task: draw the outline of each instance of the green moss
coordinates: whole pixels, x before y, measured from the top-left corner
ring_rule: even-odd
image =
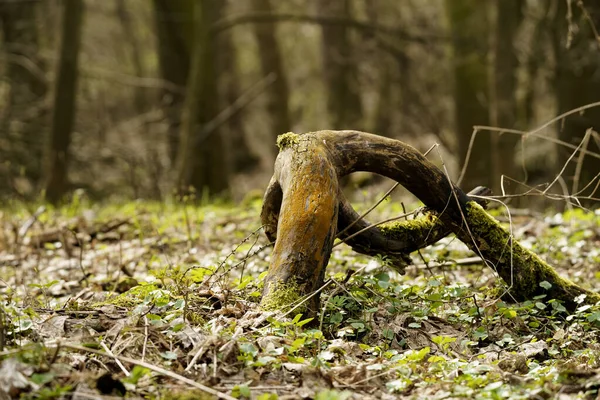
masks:
[[[432,230],[442,226],[437,217],[431,214],[428,214],[422,217],[410,220],[401,221],[397,221],[380,225],[379,228],[385,236],[391,239],[408,241],[409,238],[414,238],[415,233],[420,236],[428,234]]]
[[[295,280],[291,280],[288,282],[275,282],[270,284],[269,290],[268,294],[264,296],[261,302],[261,308],[266,311],[287,311],[301,299],[301,291],[299,286]],[[303,307],[299,307],[297,313],[303,313],[306,309]]]
[[[215,399],[217,397],[199,390],[179,391],[166,390],[162,392],[163,400],[210,400]]]
[[[511,292],[517,300],[531,299],[535,296],[545,294],[550,298],[554,298],[567,302],[567,309],[575,306],[573,299],[578,295],[586,293],[588,302],[595,302],[599,300],[600,296],[577,286],[569,280],[559,276],[554,269],[535,254],[524,247],[510,236],[510,232],[497,221],[486,213],[482,207],[474,202],[469,202],[467,206],[467,213],[469,221],[469,228],[474,237],[461,237],[463,241],[477,253],[483,255],[492,265],[507,285],[511,286]],[[552,286],[547,290],[539,286],[542,281],[548,281]],[[475,239],[477,249],[473,248]]]
[[[129,308],[134,307],[143,302],[145,298],[158,288],[154,285],[150,284],[144,284],[132,288],[126,292],[114,297],[108,299],[104,302],[96,303],[92,306],[97,307],[108,304],[121,307],[125,307]]]
[[[412,252],[429,244],[434,243],[449,233],[449,230],[445,228],[437,216],[431,213],[429,213],[411,220],[398,221],[381,225],[379,227],[380,231],[382,232],[383,236],[391,240],[396,240],[405,243]]]
[[[292,132],[288,132],[278,136],[277,139],[276,143],[280,150],[282,150],[285,148],[299,143],[299,135],[296,134]]]

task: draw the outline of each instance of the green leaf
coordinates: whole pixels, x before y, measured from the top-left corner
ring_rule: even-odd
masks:
[[[438,287],[442,285],[441,281],[440,281],[437,279],[432,279],[428,281],[428,286],[434,287]]]
[[[232,388],[232,396],[236,398],[249,398],[251,397],[251,393],[250,388],[246,385],[237,385]]]
[[[414,361],[421,361],[429,354],[431,350],[429,346],[427,346],[417,352],[412,351],[408,351],[407,354],[406,358],[409,360]]]
[[[476,329],[473,334],[476,339],[479,340],[484,340],[488,338],[488,332],[482,327],[480,327]]]
[[[55,379],[55,374],[50,372],[46,373],[35,373],[31,375],[31,378],[32,382],[38,385],[43,385],[50,382]]]
[[[305,319],[296,323],[295,325],[298,327],[301,327],[310,322],[315,318],[308,318],[306,319]]]
[[[587,316],[587,319],[589,322],[600,321],[600,311],[597,311],[592,313]]]
[[[243,343],[239,345],[240,352],[244,354],[248,354],[254,356],[258,354],[258,349],[251,343]]]
[[[335,324],[341,323],[343,319],[343,315],[339,312],[336,312],[330,316],[330,323]]]
[[[255,398],[258,400],[278,400],[279,398],[277,394],[275,393],[264,393],[259,395]]]
[[[548,289],[552,288],[552,284],[547,281],[543,281],[539,283],[539,286],[547,290],[550,290]]]

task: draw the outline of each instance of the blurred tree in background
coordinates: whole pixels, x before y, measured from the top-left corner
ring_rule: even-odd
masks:
[[[273,142],[278,134],[293,130],[299,132],[321,129],[360,129],[398,138],[424,149],[436,142],[442,143],[444,160],[453,179],[458,179],[468,152],[470,156],[461,185],[467,190],[482,183],[499,191],[501,175],[532,184],[551,182],[583,140],[588,152],[575,154],[561,176],[570,192],[593,193],[600,171],[600,107],[583,108],[531,135],[518,135],[536,128],[559,114],[600,101],[600,3],[590,0],[444,0],[308,0],[254,0],[247,2],[227,0],[0,0],[0,69],[0,198],[38,199],[43,193],[55,203],[78,187],[94,198],[160,198],[192,188],[203,195],[242,198],[248,190],[265,188],[277,150]],[[505,180],[505,188],[511,193],[526,191],[526,186]],[[479,130],[473,141],[472,132],[475,125],[490,125],[501,129]]]
[[[600,26],[600,3],[594,1],[582,2],[568,2],[555,0],[554,22],[551,26],[552,47],[555,61],[554,87],[559,114],[600,100],[600,37],[598,33]],[[600,108],[596,107],[581,113],[577,113],[565,119],[564,123],[558,125],[558,138],[566,142],[577,145],[582,141],[588,127],[600,132]],[[586,157],[582,162],[580,175],[576,173],[576,163],[571,163],[565,174],[569,189],[574,193],[581,189],[600,172],[600,158]],[[600,154],[600,139],[597,135],[589,139],[587,149]],[[559,147],[559,167],[565,164],[573,150]]]
[[[453,78],[454,127],[457,143],[457,154],[460,160],[464,160],[471,145],[474,157],[471,158],[471,167],[467,169],[461,185],[471,188],[479,185],[491,187],[493,183],[491,157],[491,141],[489,135],[479,135],[476,140],[471,144],[473,125],[488,125],[490,99],[487,75],[488,44],[489,28],[489,2],[483,3],[477,0],[445,0],[450,29],[451,39],[451,55]],[[484,175],[481,171],[488,171]]]
[[[76,94],[79,71],[78,64],[80,49],[83,12],[83,0],[63,0],[62,26],[59,56],[54,88],[52,115],[50,132],[44,158],[46,159],[44,171],[45,175],[45,190],[47,199],[54,203],[58,202],[64,195],[67,189],[67,173],[69,164],[71,139],[76,109]]]
[[[348,129],[365,130],[363,123],[363,117],[358,76],[358,63],[353,56],[353,46],[350,39],[350,33],[344,24],[332,24],[324,23],[322,27],[322,49],[323,67],[328,109],[330,116],[329,125],[331,129]],[[317,1],[319,15],[352,19],[351,0],[340,0],[338,1]]]
[[[39,181],[41,170],[42,147],[36,144],[34,137],[44,129],[47,109],[45,98],[48,88],[45,63],[40,56],[41,37],[41,28],[37,22],[40,11],[39,4],[26,2],[1,2],[0,7],[0,17],[3,39],[4,77],[9,86],[5,86],[2,105],[1,138],[1,158],[4,162],[3,176],[5,183],[0,186],[0,193],[7,195],[16,182],[6,185],[8,176],[18,180],[20,176],[25,183]]]

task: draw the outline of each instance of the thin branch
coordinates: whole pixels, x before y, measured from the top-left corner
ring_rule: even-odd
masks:
[[[131,358],[118,355],[111,355],[104,352],[81,346],[71,344],[61,343],[61,347],[69,348],[73,350],[90,353],[102,356],[114,358],[124,362],[143,367],[162,375],[167,376],[171,378],[219,398],[227,400],[236,400],[235,398],[227,394],[223,393],[201,384],[193,380],[160,367],[143,361],[139,361]]]
[[[201,143],[202,141],[206,139],[217,129],[228,120],[252,102],[269,86],[274,83],[277,78],[276,74],[272,72],[268,75],[256,83],[246,91],[239,96],[236,100],[211,120],[203,125],[195,140],[195,144]]]
[[[350,28],[369,33],[376,32],[393,35],[397,39],[425,44],[435,40],[448,40],[442,36],[428,35],[417,35],[409,33],[402,29],[387,26],[369,22],[362,21],[350,18],[333,16],[310,15],[287,13],[251,12],[243,14],[224,18],[214,23],[211,28],[213,34],[217,34],[227,29],[240,25],[252,23],[264,23],[285,22],[304,23],[322,25],[339,25]]]

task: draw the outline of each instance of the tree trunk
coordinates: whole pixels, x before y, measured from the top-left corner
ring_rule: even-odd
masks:
[[[271,129],[273,140],[279,135],[291,130],[291,119],[289,113],[289,90],[280,49],[276,34],[276,27],[275,23],[257,23],[252,26],[254,33],[258,45],[260,65],[263,76],[267,76],[273,72],[276,76],[276,81],[266,90],[267,100],[267,112],[271,120]],[[253,10],[263,12],[272,13],[272,6],[270,0],[252,0]]]
[[[67,177],[71,136],[75,121],[78,72],[78,60],[81,41],[81,32],[83,12],[83,0],[64,0],[62,20],[61,46],[54,92],[54,104],[50,137],[46,152],[46,166],[45,171],[47,175],[45,187],[47,199],[54,203],[58,203],[67,190]]]
[[[493,61],[491,70],[490,89],[490,125],[498,127],[512,129],[516,128],[517,120],[516,75],[518,62],[514,45],[515,35],[522,19],[521,7],[523,6],[521,0],[495,0],[494,5],[495,13],[492,34],[491,32]],[[493,178],[493,188],[495,193],[501,193],[501,176],[505,175],[514,179],[522,179],[518,175],[514,156],[519,137],[515,135],[500,135],[494,132],[491,136],[491,147],[492,165],[491,174]],[[509,184],[508,179],[505,184]]]
[[[555,20],[552,26],[553,47],[556,63],[555,79],[556,95],[559,114],[566,112],[587,104],[600,101],[600,42],[595,36],[590,24],[600,28],[600,4],[596,2],[585,2],[585,8],[591,19],[587,21],[576,1],[570,3],[572,14],[571,20],[567,20],[568,13],[566,1],[557,1]],[[559,139],[577,145],[581,142],[589,127],[600,133],[600,106],[567,117],[557,125]],[[562,175],[571,189],[572,194],[585,187],[600,171],[600,160],[589,156],[584,157],[579,173],[577,170],[578,155],[570,164]],[[560,170],[572,153],[572,150],[558,146],[559,163],[556,173]],[[589,141],[588,150],[600,154],[600,135]],[[583,194],[590,195],[596,185],[592,184]],[[595,198],[599,197],[596,191]]]
[[[445,0],[446,11],[450,26],[452,58],[454,80],[453,84],[454,110],[454,124],[456,136],[458,140],[457,153],[460,160],[464,163],[470,144],[474,125],[487,125],[489,116],[488,107],[487,50],[487,17],[486,6],[477,0]],[[486,133],[477,135],[462,183],[465,187],[481,186],[492,186],[493,178],[490,173],[491,169],[491,145],[490,136]]]
[[[5,73],[9,83],[8,102],[3,112],[3,120],[0,126],[0,137],[3,143],[0,158],[10,162],[10,176],[18,176],[24,169],[25,175],[34,186],[39,183],[43,150],[43,142],[35,139],[38,134],[45,130],[47,109],[44,102],[48,87],[45,74],[45,64],[39,55],[40,35],[37,24],[39,4],[10,2],[0,4],[0,23],[4,40],[3,49],[7,62]]]
[[[225,151],[225,144],[222,137],[218,132],[205,130],[205,125],[216,116],[218,101],[215,40],[209,33],[210,24],[218,19],[221,4],[220,0],[193,1],[194,9],[194,36],[185,103],[183,108],[179,147],[176,168],[178,189],[185,191],[191,187],[203,195],[223,195],[229,188],[229,167]]]
[[[301,135],[290,133],[278,137],[280,153],[276,160],[274,176],[265,195],[261,218],[268,238],[276,240],[264,286],[262,308],[283,310],[297,303],[303,296],[315,293],[323,283],[323,278],[337,230],[343,230],[356,218],[356,214],[341,196],[337,179],[355,171],[368,171],[394,179],[418,197],[434,214],[418,220],[394,223],[374,230],[356,239],[359,251],[373,244],[382,255],[389,253],[399,259],[401,255],[432,243],[426,236],[432,230],[436,239],[451,231],[498,273],[510,289],[509,293],[518,301],[542,295],[563,301],[568,309],[572,310],[578,305],[573,298],[584,293],[589,304],[599,301],[600,295],[587,291],[562,278],[548,265],[513,239],[510,233],[460,189],[451,183],[443,173],[413,148],[399,141],[356,131],[320,131]],[[302,308],[312,314],[318,310],[318,296],[314,296]],[[552,286],[547,290],[538,284],[545,280]]]
[[[160,74],[163,79],[182,88],[186,87],[189,72],[190,60],[190,50],[193,33],[193,3],[189,0],[153,0],[157,37],[157,48]],[[162,103],[166,109],[166,115],[168,122],[168,130],[169,156],[172,164],[174,164],[179,146],[179,136],[182,108],[185,98],[185,90],[177,91],[165,90],[161,95]]]
[[[395,69],[387,53],[377,54],[377,59],[376,63],[378,70],[379,87],[378,88],[377,102],[373,125],[373,131],[382,136],[390,137],[392,130],[392,118],[396,104],[393,101],[393,82],[394,74],[391,72]],[[370,22],[376,24],[380,22],[380,6],[369,0],[364,0],[364,6]],[[400,113],[401,121],[405,121],[406,117],[402,109]],[[398,59],[398,66],[403,70],[402,66],[407,65]],[[401,71],[401,77],[404,77],[404,71]],[[373,34],[372,40],[377,41]],[[401,102],[405,97],[401,96]]]
[[[361,98],[357,78],[358,74],[355,62],[352,57],[352,48],[347,29],[344,25],[322,24],[322,48],[324,77],[327,93],[327,102],[330,119],[330,126],[334,129],[363,129],[363,120]],[[351,18],[349,0],[341,0],[337,1],[318,1],[320,15]]]
[[[237,53],[233,39],[233,35],[229,29],[220,33],[217,38],[217,46],[219,49],[218,57],[219,83],[219,92],[223,94],[220,108],[224,109],[231,106],[240,97],[239,64],[237,57]],[[242,113],[236,112],[227,121],[225,134],[230,143],[236,143],[231,149],[231,163],[233,167],[233,172],[241,173],[250,171],[256,167],[260,161],[257,155],[253,153],[249,146]]]
[[[132,15],[129,11],[125,0],[116,0],[116,13],[121,25],[124,34],[127,39],[127,44],[130,51],[131,59],[134,70],[135,76],[140,77],[146,76],[145,69],[143,63],[143,58],[140,41],[139,40],[138,35],[132,22]],[[146,89],[142,88],[134,88],[134,99],[136,111],[141,114],[147,109]]]

